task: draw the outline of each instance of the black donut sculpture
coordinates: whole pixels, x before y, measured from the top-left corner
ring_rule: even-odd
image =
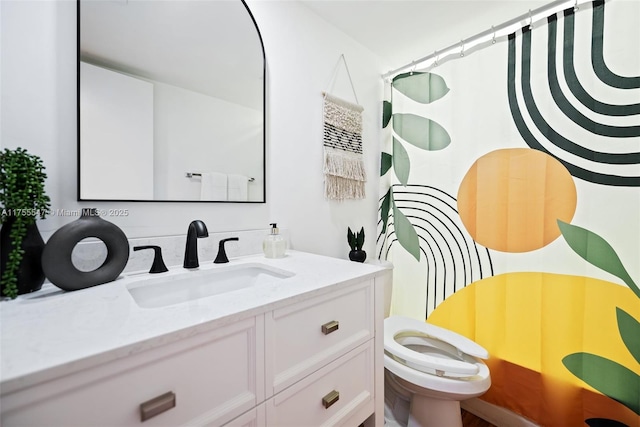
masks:
[[[62,227],[53,234],[46,243],[42,256],[42,267],[46,277],[56,286],[66,291],[72,291],[86,288],[106,283],[115,280],[125,268],[129,255],[129,246],[127,238],[123,231],[116,225],[101,218],[95,208],[87,208],[82,210],[82,215],[76,220]],[[107,249],[107,256],[102,265],[93,271],[82,271],[77,269],[72,262],[72,251],[82,239],[94,237],[102,241]]]

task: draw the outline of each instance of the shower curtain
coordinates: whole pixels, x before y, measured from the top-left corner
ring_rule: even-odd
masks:
[[[377,243],[378,257],[395,263],[392,313],[418,318],[457,331],[488,349],[493,387],[481,398],[546,426],[640,426],[640,132],[640,1],[598,1],[558,13],[465,55],[421,72],[414,71],[396,76],[387,86],[383,108],[382,126],[386,135],[381,160],[381,193]]]

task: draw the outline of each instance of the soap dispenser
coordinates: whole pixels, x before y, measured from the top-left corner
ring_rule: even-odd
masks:
[[[263,251],[266,258],[281,258],[285,256],[285,252],[287,244],[285,239],[279,234],[279,230],[276,223],[271,223],[271,228],[270,233],[265,238],[263,242]]]

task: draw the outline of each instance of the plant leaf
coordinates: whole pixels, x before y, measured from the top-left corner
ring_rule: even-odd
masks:
[[[407,142],[421,149],[432,151],[436,151],[446,148],[451,142],[450,136],[444,128],[436,122],[421,116],[413,114],[393,114],[393,128],[396,133]]]
[[[364,228],[362,227],[360,231],[360,232],[357,233],[356,240],[356,244],[358,249],[362,249],[363,245],[364,245],[365,237]]]
[[[391,203],[391,187],[385,195],[382,201],[380,213],[381,219],[383,223],[382,230],[383,235],[386,231]]]
[[[383,101],[383,107],[382,124],[382,128],[386,128],[387,127],[392,116],[392,104],[388,101]]]
[[[603,394],[619,402],[640,416],[640,376],[624,366],[618,363],[599,356],[588,353],[579,352],[564,357],[562,361],[565,367],[574,375]]]
[[[640,289],[634,282],[627,272],[615,251],[602,237],[586,229],[557,220],[558,224],[563,236],[571,248],[580,256],[593,265],[621,279],[640,299]]]
[[[616,307],[617,322],[620,335],[627,348],[639,364],[640,362],[640,323],[628,313],[618,307]]]
[[[393,208],[393,212],[395,233],[399,242],[416,260],[420,261],[420,249],[418,237],[414,227],[402,212],[394,204]]]
[[[391,167],[392,166],[393,156],[390,154],[382,151],[381,156],[381,166],[380,175],[381,177],[385,175]]]
[[[601,418],[591,418],[584,421],[590,427],[630,427],[625,424],[614,420]]]
[[[415,101],[424,104],[428,104],[441,98],[447,94],[449,90],[444,79],[440,76],[436,74],[427,72],[415,72],[411,73],[404,73],[397,76],[393,79],[392,86],[405,95]]]
[[[407,186],[410,170],[410,160],[407,152],[401,143],[395,138],[393,138],[393,165],[395,174],[398,179],[403,186]]]

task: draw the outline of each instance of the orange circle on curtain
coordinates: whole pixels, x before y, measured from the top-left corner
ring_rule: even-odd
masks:
[[[476,242],[488,248],[504,252],[520,253],[539,249],[554,241],[561,233],[557,223],[558,219],[570,223],[575,212],[577,197],[575,184],[568,170],[556,159],[540,151],[526,148],[513,148],[493,151],[476,160],[464,177],[458,190],[457,201],[459,214],[465,227]]]

